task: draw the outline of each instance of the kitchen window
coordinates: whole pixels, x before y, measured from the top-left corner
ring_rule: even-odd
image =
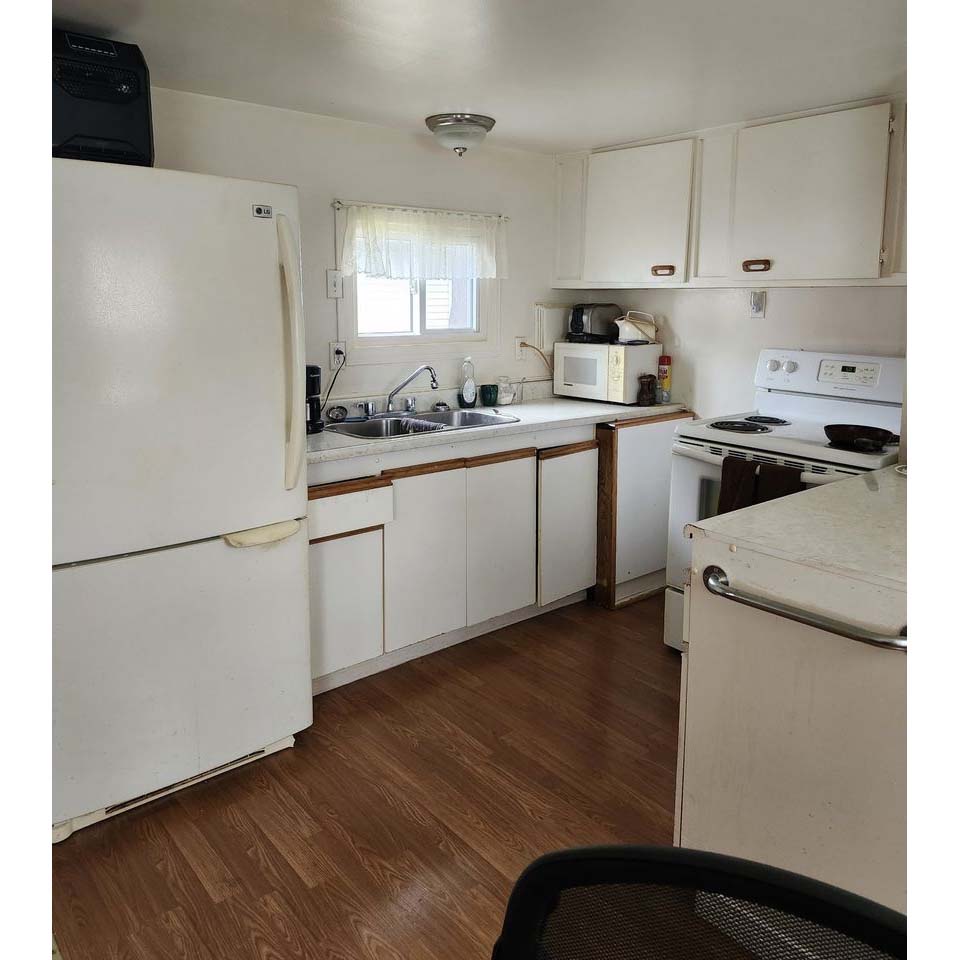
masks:
[[[343,276],[343,298],[338,305],[339,336],[347,342],[348,363],[381,363],[422,356],[427,344],[431,356],[456,356],[468,346],[472,354],[495,353],[499,346],[499,313],[500,281],[506,274],[505,219],[498,215],[353,203],[336,203],[338,248]]]
[[[371,277],[365,274],[356,274],[357,338],[395,337],[445,334],[456,337],[466,334],[475,334],[478,329],[477,300],[477,281],[465,279],[453,280],[422,279],[412,280]]]

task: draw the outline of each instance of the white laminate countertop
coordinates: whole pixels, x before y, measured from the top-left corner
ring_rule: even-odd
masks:
[[[900,591],[906,591],[907,569],[907,477],[889,467],[694,523],[689,526],[712,539],[737,545],[764,554]]]
[[[565,427],[633,419],[642,419],[686,411],[686,406],[681,403],[642,407],[558,398],[492,408],[476,407],[479,412],[496,412],[519,418],[519,422],[482,427],[428,432],[387,439],[356,438],[325,431],[307,437],[307,463],[329,462],[359,457],[492,437],[503,437],[556,427]]]

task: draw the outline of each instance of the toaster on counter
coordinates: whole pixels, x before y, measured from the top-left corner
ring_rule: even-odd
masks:
[[[623,311],[619,305],[612,303],[585,303],[574,305],[571,309],[568,322],[567,340],[571,342],[582,342],[605,343],[616,342],[618,335],[618,329],[614,321],[623,316]]]

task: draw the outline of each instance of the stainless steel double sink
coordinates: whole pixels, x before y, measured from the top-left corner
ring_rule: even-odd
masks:
[[[469,409],[420,413],[393,412],[377,414],[367,420],[330,424],[325,429],[330,432],[352,437],[385,439],[441,430],[454,430],[519,422],[519,418],[495,413],[488,413]]]

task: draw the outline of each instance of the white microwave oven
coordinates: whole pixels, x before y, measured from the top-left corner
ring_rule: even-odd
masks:
[[[574,343],[563,341],[554,345],[554,391],[556,395],[615,403],[632,404],[637,402],[640,375],[657,373],[659,360],[663,348],[661,344],[642,344],[630,345],[620,344]]]

